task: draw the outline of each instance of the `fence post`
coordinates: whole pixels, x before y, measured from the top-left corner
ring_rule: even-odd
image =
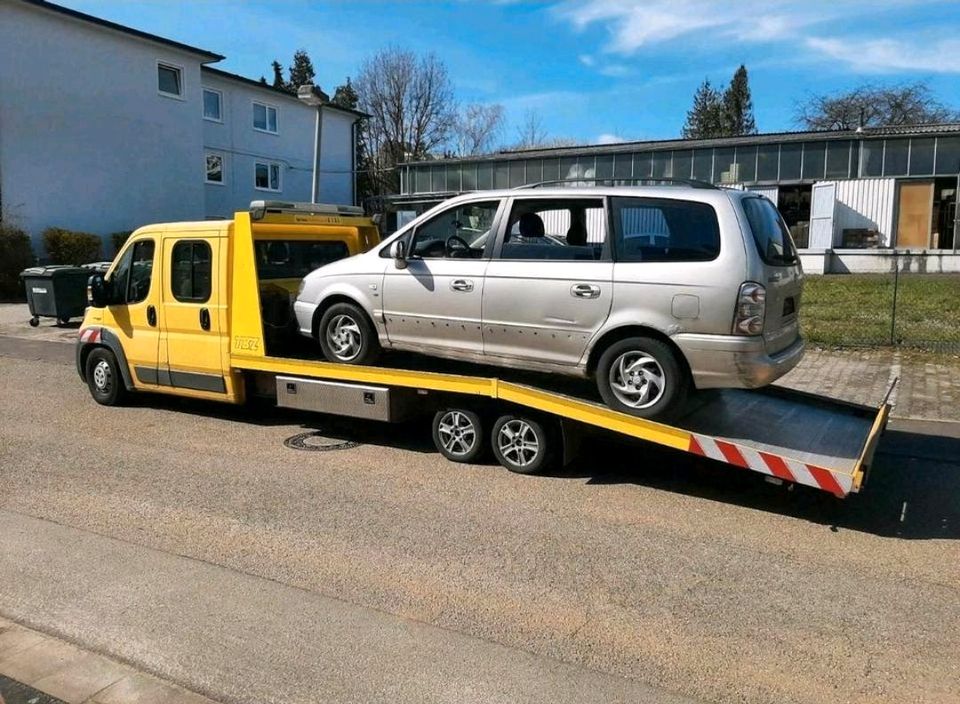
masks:
[[[891,316],[890,339],[891,347],[896,345],[895,331],[897,307],[898,292],[899,274],[900,270],[899,263],[899,256],[896,252],[893,259],[895,272],[893,298]]]

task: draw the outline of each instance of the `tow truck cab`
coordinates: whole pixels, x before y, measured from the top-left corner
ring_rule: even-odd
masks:
[[[332,205],[310,205],[255,201],[248,212],[239,212],[230,220],[149,225],[134,231],[104,276],[91,278],[93,305],[87,308],[77,348],[77,370],[85,381],[93,375],[111,394],[133,389],[239,403],[245,399],[242,378],[230,365],[231,351],[257,351],[283,344],[287,329],[294,324],[291,302],[304,275],[324,264],[368,250],[379,242],[378,226],[358,208]],[[257,319],[258,334],[233,335],[232,311]],[[94,353],[98,348],[109,350],[118,363],[112,368]],[[118,372],[122,379],[105,378]]]

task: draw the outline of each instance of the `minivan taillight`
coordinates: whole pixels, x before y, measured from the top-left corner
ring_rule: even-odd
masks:
[[[752,282],[746,282],[741,285],[738,295],[733,327],[733,334],[748,335],[760,335],[763,331],[766,294],[765,288],[760,284]]]

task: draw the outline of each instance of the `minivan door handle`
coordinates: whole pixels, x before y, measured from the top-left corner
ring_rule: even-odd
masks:
[[[458,279],[453,281],[452,281],[450,285],[451,289],[455,291],[468,292],[472,291],[474,287],[473,281],[462,279]]]
[[[147,322],[149,326],[154,327],[157,325],[157,315],[155,306],[149,304],[146,309]]]
[[[589,299],[598,298],[601,291],[599,286],[589,284],[581,283],[579,284],[574,284],[570,290],[572,296],[579,298],[585,298]]]
[[[209,332],[211,324],[209,310],[206,308],[202,308],[199,312],[199,317],[200,327],[204,330]]]

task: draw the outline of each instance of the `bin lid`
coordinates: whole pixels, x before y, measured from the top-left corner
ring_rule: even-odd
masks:
[[[31,267],[23,270],[20,275],[21,278],[31,277],[48,278],[77,277],[83,276],[86,277],[90,275],[90,270],[82,267],[67,265],[50,265],[46,266]]]

